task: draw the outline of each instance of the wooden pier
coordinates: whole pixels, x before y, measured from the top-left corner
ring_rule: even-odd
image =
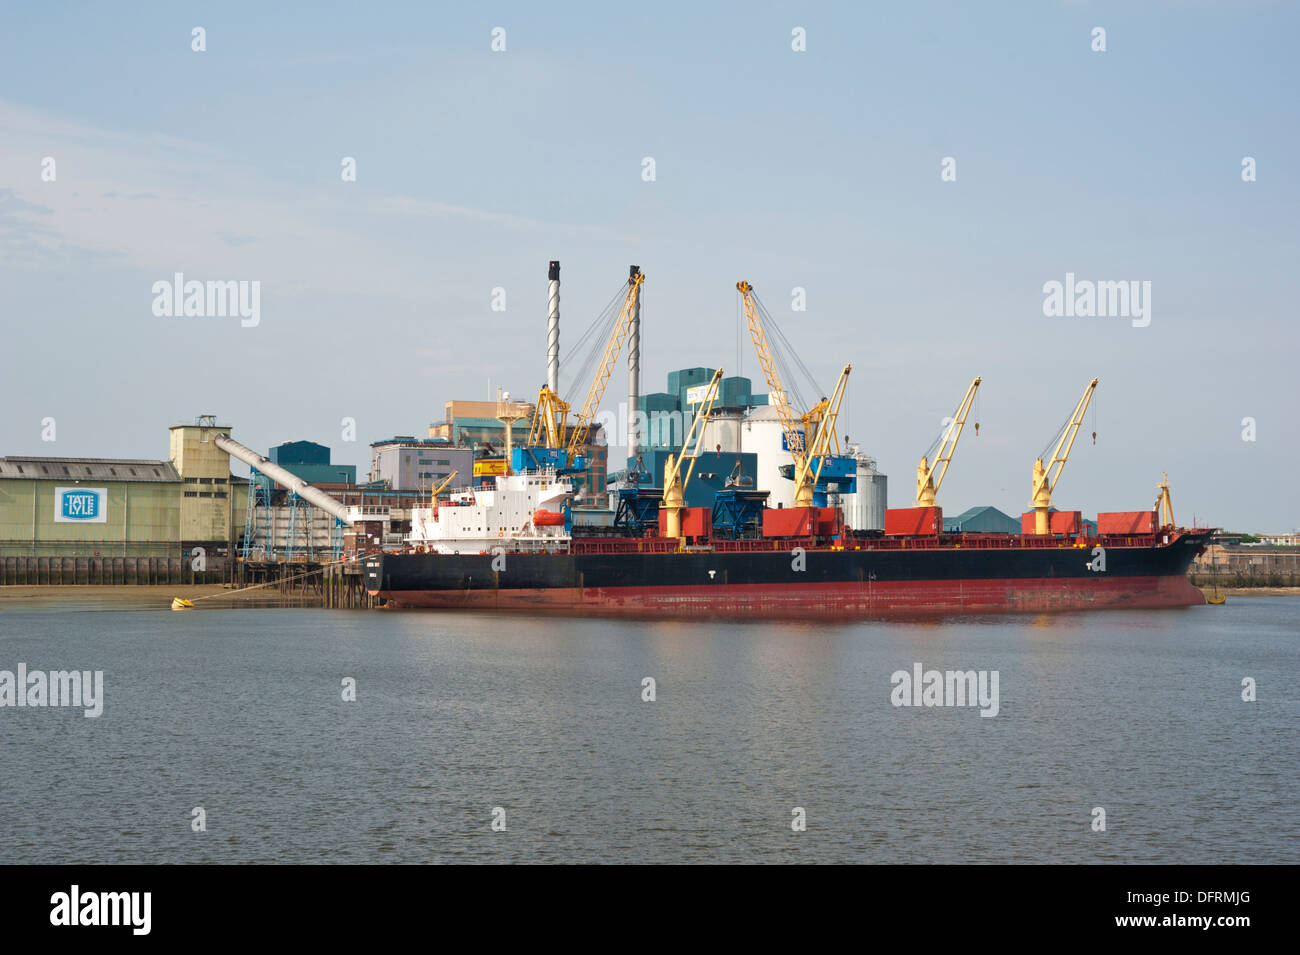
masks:
[[[360,561],[329,563],[306,561],[278,562],[241,561],[238,566],[237,586],[241,588],[262,585],[265,593],[278,595],[287,602],[318,606],[333,609],[366,609],[374,606],[374,599],[366,592],[364,575]]]

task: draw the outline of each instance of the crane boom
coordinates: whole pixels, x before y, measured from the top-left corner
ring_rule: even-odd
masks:
[[[594,418],[622,347],[629,334],[631,321],[639,301],[640,289],[645,277],[635,265],[628,280],[624,301],[594,378],[576,422],[570,434],[566,449],[566,463],[571,464],[587,438]]]
[[[927,507],[935,505],[937,494],[953,456],[982,379],[977,376],[969,387],[939,446],[934,462],[930,463],[926,455],[921,458],[917,473],[917,489],[915,507]]]
[[[774,358],[769,347],[753,294],[753,287],[746,281],[740,281],[736,287],[741,293],[748,329],[765,379],[769,389],[769,402],[776,410],[786,438],[787,445],[797,464],[804,451],[805,436],[788,402]]]
[[[833,449],[838,452],[838,436],[835,431],[835,422],[850,366],[845,366],[835,390],[836,400],[823,398],[814,408],[799,418],[791,408],[763,327],[759,308],[751,285],[746,281],[739,281],[736,286],[742,297],[748,329],[769,391],[769,404],[776,409],[789,451],[794,463],[795,492],[794,507],[812,507],[814,489],[826,456]],[[808,429],[816,425],[814,445],[821,441],[821,452],[816,452],[807,446]],[[818,461],[814,475],[812,462],[814,458]]]
[[[1099,379],[1094,377],[1085,388],[1069,423],[1065,426],[1049,463],[1045,466],[1041,457],[1035,461],[1032,482],[1031,505],[1035,511],[1035,533],[1046,534],[1050,532],[1050,522],[1049,513],[1053,491],[1067,461]]]
[[[802,464],[797,464],[795,471],[796,495],[795,506],[811,506],[813,490],[820,479],[822,468],[828,456],[838,448],[836,425],[851,368],[847,363],[842,370],[831,397],[820,402],[818,407],[822,409],[818,426],[808,454],[804,456]],[[799,504],[800,492],[806,490],[807,505]],[[814,460],[817,465],[813,471]]]
[[[844,366],[831,398],[822,398],[811,410],[799,417],[790,406],[762,322],[760,308],[748,281],[739,281],[736,286],[742,297],[747,325],[769,392],[769,404],[775,408],[794,464],[795,507],[813,507],[814,491],[827,456],[839,450],[836,422],[851,366]],[[814,431],[811,443],[807,440],[810,429]]]
[[[547,385],[543,385],[540,390],[527,442],[528,446],[555,449],[563,446],[564,432],[570,405],[553,392]]]
[[[430,495],[430,508],[435,507],[437,498],[440,493],[458,476],[458,470],[452,470],[443,481],[438,484],[436,488],[431,488]]]
[[[719,385],[724,371],[719,368],[714,374],[696,412],[689,429],[683,439],[682,453],[678,456],[669,455],[665,468],[664,491],[661,506],[667,512],[666,525],[666,536],[672,538],[682,538],[680,510],[685,506],[684,497],[685,489],[692,475],[695,464],[702,450],[704,431],[720,389]],[[689,457],[690,463],[683,478],[682,474],[682,462]]]

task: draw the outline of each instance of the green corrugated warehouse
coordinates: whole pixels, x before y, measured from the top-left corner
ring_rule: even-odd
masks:
[[[47,557],[183,557],[200,545],[214,554],[231,546],[242,530],[247,496],[247,483],[230,475],[229,456],[211,443],[213,435],[230,431],[208,419],[200,424],[173,426],[170,430],[170,460],[156,460],[7,456],[0,459],[0,556]]]

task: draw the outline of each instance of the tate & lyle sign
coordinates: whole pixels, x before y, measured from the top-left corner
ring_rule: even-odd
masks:
[[[717,396],[717,386],[711,383],[687,388],[687,404],[697,404],[711,398],[716,400]]]
[[[55,487],[55,495],[54,522],[90,523],[107,523],[107,488],[65,487]]]

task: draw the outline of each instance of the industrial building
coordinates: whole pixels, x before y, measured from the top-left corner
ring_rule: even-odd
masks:
[[[1259,539],[1261,544],[1278,547],[1295,547],[1300,546],[1300,531],[1292,531],[1294,532],[1275,534],[1260,534]]]
[[[253,489],[243,513],[238,516],[240,545],[237,556],[245,560],[261,560],[329,557],[342,549],[343,532],[334,516],[303,501],[283,490],[267,475],[250,467]],[[267,450],[268,461],[319,488],[343,488],[355,486],[356,465],[331,464],[331,448],[315,442],[302,440],[282,443]]]
[[[710,382],[716,372],[713,368],[697,367],[677,370],[667,373],[667,391],[641,395],[638,406],[645,413],[647,430],[643,447],[652,450],[678,450],[700,399],[702,389]],[[737,421],[752,408],[767,405],[767,395],[754,395],[750,378],[739,376],[721,378],[710,425],[720,426],[726,420]]]
[[[247,501],[248,485],[244,480],[231,477],[229,456],[212,444],[216,435],[230,433],[230,427],[217,424],[214,415],[199,416],[194,425],[174,425],[169,428],[170,460],[186,486],[183,492],[180,519],[180,535],[182,542],[198,542],[207,541],[229,543],[234,542],[237,526],[238,508]]]
[[[475,455],[471,449],[456,446],[444,439],[418,439],[412,436],[396,436],[371,443],[372,461],[369,480],[390,490],[408,492],[425,492],[439,485],[453,474],[458,475],[453,483],[468,485],[475,473]]]
[[[343,531],[334,516],[319,508],[314,508],[292,497],[288,503],[259,503],[249,510],[248,519],[240,528],[241,544],[239,555],[240,559],[255,561],[330,559],[342,551],[345,541]]]
[[[100,556],[160,556],[179,555],[183,479],[169,461],[153,460],[6,456],[0,459],[0,554],[34,556]]]
[[[499,391],[498,401],[449,400],[445,404],[445,420],[429,426],[429,442],[441,442],[451,447],[474,450],[472,466],[460,471],[466,485],[472,475],[474,484],[490,483],[496,475],[506,473],[506,445],[519,446],[525,445],[536,408],[534,403],[512,401],[508,392]],[[593,422],[588,439],[580,450],[587,463],[586,471],[570,475],[578,502],[584,506],[603,499],[608,469],[608,453],[604,431],[599,422]]]
[[[765,394],[754,394],[751,380],[740,375],[721,379],[714,408],[704,430],[703,447],[713,449],[713,454],[701,456],[686,492],[687,507],[711,506],[715,492],[723,488],[736,465],[750,487],[769,492],[767,507],[788,508],[794,505],[795,483],[780,472],[793,464],[780,417]],[[651,483],[661,487],[669,452],[680,454],[682,442],[702,395],[717,369],[698,367],[671,371],[667,376],[667,391],[641,395],[640,406],[646,415],[647,434],[639,465],[651,475]],[[887,476],[878,471],[876,460],[850,444],[844,453],[857,461],[856,490],[831,495],[844,512],[846,525],[857,530],[882,529],[887,502]],[[638,456],[630,456],[625,470],[614,477],[624,481],[638,470]]]
[[[1237,586],[1300,586],[1300,547],[1293,545],[1273,546],[1261,544],[1228,544],[1215,542],[1196,558],[1193,565],[1194,582],[1202,585]],[[1231,539],[1231,535],[1225,535],[1225,539]]]
[[[269,460],[295,475],[313,484],[356,484],[356,465],[331,464],[331,448],[311,441],[291,441],[269,448],[266,456]],[[259,481],[268,487],[274,483],[264,475],[259,475]]]
[[[511,419],[515,443],[522,443],[535,409],[531,402],[511,402],[509,393],[502,393],[498,401],[448,400],[445,404],[444,422],[431,424],[428,433],[430,439],[443,441],[455,446],[472,448],[482,444],[498,450],[504,448],[506,441],[506,424],[502,416]]]
[[[0,582],[137,582],[190,579],[190,570],[205,568],[198,579],[229,580],[228,559],[317,559],[339,552],[345,532],[333,515],[289,493],[253,467],[250,480],[231,474],[231,455],[214,444],[217,436],[231,433],[231,427],[204,415],[193,424],[176,424],[169,429],[169,458],[157,460],[19,456],[0,457]],[[428,490],[428,479],[411,487],[357,486],[355,466],[332,464],[330,448],[310,441],[293,441],[268,449],[267,460],[373,518],[373,530],[393,537]],[[464,457],[466,474],[472,469],[472,451],[449,449],[445,453]]]
[[[221,568],[221,559],[231,553],[243,525],[243,512],[248,492],[247,482],[230,474],[229,456],[212,445],[213,436],[230,430],[206,415],[195,423],[171,426],[168,460],[19,456],[0,457],[0,558],[130,558],[179,560],[192,557],[195,548],[201,548],[209,571]]]

